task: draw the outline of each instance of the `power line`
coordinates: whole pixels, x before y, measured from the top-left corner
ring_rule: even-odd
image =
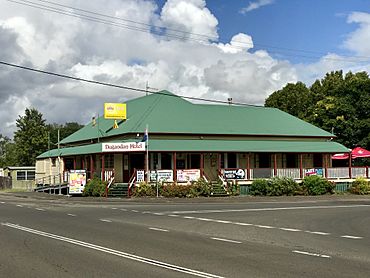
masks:
[[[146,93],[161,95],[186,99],[198,101],[225,104],[229,104],[229,102],[227,101],[215,100],[203,98],[193,97],[181,95],[173,94],[169,94],[162,91],[153,91],[146,89],[148,88],[143,89],[127,86],[120,85],[106,82],[97,81],[89,79],[80,78],[64,74],[41,70],[34,68],[20,65],[6,62],[4,61],[0,61],[0,64],[3,65],[16,68],[49,75],[72,80],[85,82],[93,84],[111,87],[115,88],[128,90]],[[237,102],[233,102],[234,105],[244,106],[259,107],[264,107],[260,105],[254,105],[245,103]]]
[[[182,30],[173,29],[166,27],[126,19],[86,10],[45,0],[36,0],[32,1],[28,0],[7,0],[7,1],[22,5],[60,14],[87,20],[95,22],[136,31],[138,31],[169,38],[184,39],[184,35],[191,35],[187,40],[198,42],[208,43],[217,39],[215,37],[203,34],[199,34]],[[287,48],[255,43],[254,44],[240,41],[232,41],[238,44],[251,47],[254,46],[260,46],[269,49],[275,49],[270,54],[279,54],[284,56],[297,57],[309,59],[320,59],[336,61],[342,61],[356,63],[367,62],[370,58],[366,56],[352,56],[342,55],[342,57],[347,57],[352,59],[333,58],[329,57],[312,56],[300,54],[293,54],[289,52],[299,52],[309,54],[316,54],[325,55],[328,53],[313,51]],[[241,46],[229,44],[229,47],[237,49],[245,49]],[[136,26],[131,25],[121,22],[127,22],[136,24]],[[120,22],[107,20],[112,19],[120,21]],[[166,31],[174,32],[175,34],[167,33]],[[36,1],[47,4],[41,4],[34,1]],[[102,17],[107,19],[98,18],[97,16]],[[71,12],[76,11],[82,12],[82,14],[77,12]],[[191,37],[191,36],[196,36],[199,38]]]

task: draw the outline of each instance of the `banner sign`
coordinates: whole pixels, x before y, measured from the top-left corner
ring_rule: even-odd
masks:
[[[86,184],[86,171],[84,170],[70,170],[69,175],[69,194],[82,194],[85,186]]]
[[[228,180],[229,179],[237,179],[242,180],[246,178],[246,174],[244,169],[225,169],[223,172],[223,174],[224,178]]]
[[[186,169],[184,170],[177,170],[177,181],[180,182],[188,182],[197,181],[200,177],[200,170],[198,169]]]
[[[105,103],[104,106],[104,118],[107,119],[111,119],[122,120],[127,119],[126,110],[126,104],[120,103]]]
[[[314,168],[310,169],[305,169],[305,176],[309,176],[314,175],[323,176],[323,169],[321,168]]]
[[[156,182],[157,180],[160,182],[173,182],[173,171],[171,170],[157,170],[157,172],[155,171],[151,171],[150,174],[150,181],[152,182]],[[155,176],[158,175],[158,177]]]
[[[145,142],[130,142],[126,143],[102,143],[102,152],[130,152],[145,151]]]
[[[136,181],[139,182],[144,182],[145,180],[145,174],[144,170],[137,170],[136,173]]]

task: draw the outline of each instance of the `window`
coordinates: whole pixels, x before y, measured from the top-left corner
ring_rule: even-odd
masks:
[[[172,169],[172,155],[169,153],[161,153],[161,169]]]
[[[109,169],[113,169],[114,167],[114,154],[106,154],[104,157],[104,167]]]
[[[315,153],[313,157],[313,167],[323,167],[323,159],[322,154],[317,154]]]
[[[227,156],[227,167],[230,168],[237,168],[237,154],[235,153],[228,153]]]
[[[259,156],[259,168],[270,168],[271,166],[271,158],[270,153],[260,153]]]
[[[200,169],[200,154],[191,154],[189,155],[190,157],[190,163],[189,168],[192,169]]]
[[[26,180],[26,171],[17,171],[17,180]]]
[[[19,180],[34,180],[35,178],[35,171],[28,171],[24,170],[26,171],[17,171],[16,174],[16,179]]]
[[[56,158],[52,158],[51,160],[53,168],[54,167],[56,166]]]
[[[286,154],[286,167],[289,168],[297,168],[298,161],[297,160],[297,155],[295,154]]]

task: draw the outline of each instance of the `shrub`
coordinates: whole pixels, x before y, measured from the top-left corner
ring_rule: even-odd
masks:
[[[324,178],[320,176],[314,175],[310,175],[312,176],[306,176],[303,180],[303,187],[308,191],[306,192],[310,195],[321,195],[329,193],[332,194],[334,193],[335,184],[330,182]]]
[[[232,196],[236,196],[240,195],[240,186],[237,181],[235,183],[231,182],[232,183],[228,184],[227,189],[227,193]]]
[[[361,195],[368,194],[370,193],[370,187],[369,183],[366,179],[362,177],[358,177],[352,184],[349,190],[352,194],[357,194]]]
[[[211,188],[210,183],[209,183],[203,178],[199,178],[197,181],[193,182],[189,192],[190,196],[188,197],[193,197],[206,196],[204,197],[210,196]]]
[[[162,187],[161,194],[164,197],[191,197],[191,193],[192,185],[181,185],[173,183],[174,184],[169,184],[167,185]]]
[[[147,184],[146,182],[141,182],[138,186],[134,188],[133,196],[138,197],[155,197],[156,195],[156,185]]]
[[[265,196],[267,193],[268,181],[265,179],[257,179],[253,181],[250,187],[250,194],[256,196]]]
[[[105,195],[106,186],[107,186],[106,182],[101,181],[100,178],[96,177],[94,177],[94,178],[87,182],[87,184],[86,184],[83,192],[83,196],[89,196],[100,197]]]

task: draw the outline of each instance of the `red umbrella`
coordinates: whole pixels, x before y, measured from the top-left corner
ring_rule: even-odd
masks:
[[[356,147],[356,148],[352,150],[351,155],[352,153],[352,158],[365,158],[370,157],[370,151],[367,150],[360,147]]]
[[[336,154],[332,155],[331,159],[332,158],[334,160],[341,160],[348,159],[349,157],[349,153],[339,153],[341,154]]]

